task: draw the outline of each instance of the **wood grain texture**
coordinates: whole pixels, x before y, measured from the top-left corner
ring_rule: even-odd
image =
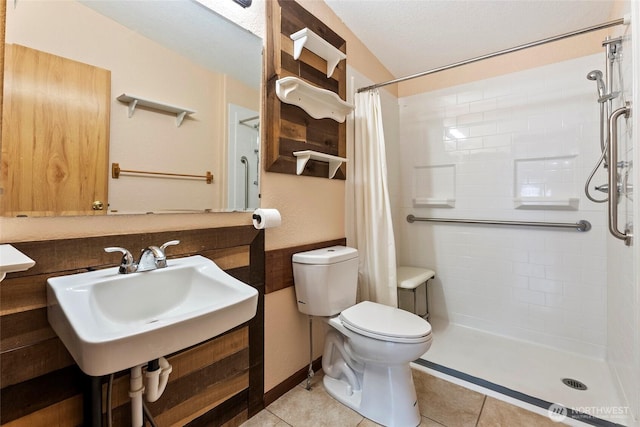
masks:
[[[0,6],[0,70],[0,82],[4,82],[5,49],[5,45],[6,15],[6,2],[3,2]],[[3,102],[0,102],[0,132],[2,132],[3,120]],[[0,99],[4,99],[4,84],[0,86]]]
[[[275,81],[288,75],[300,78],[315,86],[337,93],[342,99],[346,99],[346,60],[340,62],[331,77],[326,76],[326,61],[308,50],[304,48],[298,60],[293,59],[293,42],[290,35],[305,27],[310,29],[346,54],[346,42],[326,25],[295,2],[291,0],[270,1],[267,7],[268,22],[266,47],[265,108],[267,117],[265,135],[266,142],[265,159],[266,170],[279,173],[296,174],[296,161],[293,151],[312,150],[338,156],[346,157],[346,123],[338,123],[331,119],[315,119],[308,115],[302,108],[281,102],[275,93]],[[306,175],[326,178],[328,174],[328,167],[326,163],[310,160],[302,174]],[[337,179],[346,179],[346,166],[344,163],[335,175]]]
[[[65,407],[71,399],[77,396],[82,399],[81,395],[82,373],[76,364],[32,379],[12,386],[3,387],[0,402],[0,423],[4,425],[12,422],[16,425],[30,426],[33,419],[39,420],[42,416],[50,413],[52,407]],[[81,406],[78,413],[71,416],[69,420],[82,419]],[[60,425],[66,424],[61,421]]]
[[[82,425],[83,421],[82,416],[82,408],[83,402],[82,395],[76,395],[68,399],[63,400],[34,413],[29,414],[23,418],[17,419],[2,425],[6,427],[49,427],[53,426],[62,427],[76,427]]]
[[[220,336],[167,357],[173,367],[166,395],[154,405],[153,413],[163,422],[158,425],[181,425],[211,418],[210,413],[219,414],[221,406],[237,412],[225,414],[224,419],[231,424],[233,419],[244,419],[263,408],[264,386],[264,233],[248,225],[211,229],[176,231],[45,241],[20,242],[12,244],[36,261],[36,266],[28,271],[8,274],[0,286],[0,409],[0,424],[16,426],[48,425],[75,426],[82,424],[82,385],[85,378],[59,339],[50,327],[46,318],[46,281],[48,277],[116,266],[120,259],[102,251],[105,246],[123,246],[136,253],[143,247],[175,239],[181,240],[181,245],[169,247],[167,253],[169,258],[200,254],[215,261],[231,275],[255,287],[259,293],[257,314],[251,321]],[[113,398],[114,418],[120,421],[114,425],[128,426],[130,422],[129,375],[126,371],[115,374]]]
[[[8,59],[6,71],[2,149],[0,184],[4,190],[1,197],[2,214],[8,216],[31,216],[88,215],[105,214],[107,210],[93,211],[92,202],[99,200],[107,207],[109,124],[111,75],[110,71],[19,45],[6,45]]]

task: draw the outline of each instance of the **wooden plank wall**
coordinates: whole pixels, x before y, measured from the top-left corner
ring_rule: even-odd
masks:
[[[292,259],[293,254],[337,245],[346,246],[346,238],[307,244],[293,247],[289,247],[272,250],[265,252],[265,294],[277,291],[289,287],[294,286]]]
[[[332,119],[314,119],[299,107],[281,102],[275,92],[275,83],[279,78],[294,76],[302,79],[315,86],[335,92],[344,100],[346,99],[346,60],[341,61],[330,78],[326,76],[327,68],[326,61],[305,48],[298,60],[293,60],[293,42],[290,35],[306,27],[310,29],[341,51],[346,53],[346,42],[331,29],[293,0],[268,1],[267,15],[266,70],[265,96],[266,104],[266,170],[273,172],[296,174],[296,160],[292,153],[301,150],[313,150],[346,158],[346,124],[337,122]],[[302,174],[327,178],[328,168],[327,163],[310,160]],[[334,177],[344,180],[346,176],[344,163]]]
[[[168,356],[173,369],[166,391],[158,401],[148,406],[159,426],[236,426],[263,408],[264,388],[264,232],[249,226],[210,229],[16,243],[12,244],[37,262],[29,271],[9,274],[0,285],[0,424],[13,427],[76,426],[83,424],[82,387],[85,377],[48,324],[46,309],[46,278],[119,265],[120,256],[102,251],[106,246],[122,246],[134,253],[149,245],[158,245],[177,238],[182,242],[167,249],[168,258],[199,254],[211,259],[233,276],[255,287],[259,292],[258,313],[251,321],[207,342]],[[130,426],[129,372],[116,373],[113,388],[113,418],[115,426]]]

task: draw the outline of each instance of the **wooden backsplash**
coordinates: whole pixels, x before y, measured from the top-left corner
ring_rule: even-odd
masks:
[[[201,426],[238,425],[263,407],[264,385],[264,232],[255,230],[251,225],[209,229],[15,243],[15,247],[36,261],[36,265],[29,271],[9,274],[0,287],[0,424],[12,426],[75,426],[83,424],[82,388],[85,377],[47,322],[46,279],[52,277],[119,265],[120,256],[102,251],[106,246],[122,246],[134,253],[145,247],[178,238],[181,244],[167,248],[168,258],[199,254],[211,259],[231,275],[255,287],[259,292],[257,314],[251,321],[207,342],[168,356],[173,368],[166,391],[158,401],[148,406],[159,426],[180,425]],[[116,374],[113,387],[113,406],[114,426],[130,426],[129,375],[127,371]]]
[[[337,122],[332,119],[314,119],[299,107],[281,102],[275,93],[275,81],[288,76],[296,76],[317,87],[335,92],[344,100],[346,99],[346,60],[340,61],[332,76],[328,79],[326,61],[305,48],[298,60],[293,60],[293,42],[289,35],[307,27],[342,52],[346,54],[346,42],[326,25],[294,1],[290,0],[267,1],[267,21],[269,25],[267,30],[266,55],[265,109],[266,115],[266,170],[273,172],[296,174],[296,160],[292,153],[296,151],[311,150],[346,158],[346,124]],[[326,163],[310,160],[302,174],[327,178],[329,168]],[[335,175],[335,179],[346,179],[344,163]]]

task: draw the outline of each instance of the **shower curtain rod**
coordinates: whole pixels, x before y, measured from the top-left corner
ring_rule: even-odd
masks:
[[[491,58],[529,48],[575,36],[623,24],[626,22],[626,18],[621,18],[615,20],[574,31],[532,42],[484,55],[461,61],[440,67],[434,68],[426,71],[380,83],[358,89],[357,93],[368,91],[389,85],[398,83],[432,74],[465,65]]]

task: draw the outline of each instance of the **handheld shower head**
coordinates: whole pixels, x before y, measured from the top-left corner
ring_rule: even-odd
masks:
[[[593,70],[586,75],[587,79],[592,81],[596,81],[597,83],[598,98],[598,102],[602,102],[607,99],[605,98],[606,90],[606,86],[603,79],[603,73],[599,70]]]
[[[594,81],[598,79],[602,79],[603,75],[601,71],[599,70],[594,70],[590,72],[589,72],[586,77],[589,81],[590,80]]]

